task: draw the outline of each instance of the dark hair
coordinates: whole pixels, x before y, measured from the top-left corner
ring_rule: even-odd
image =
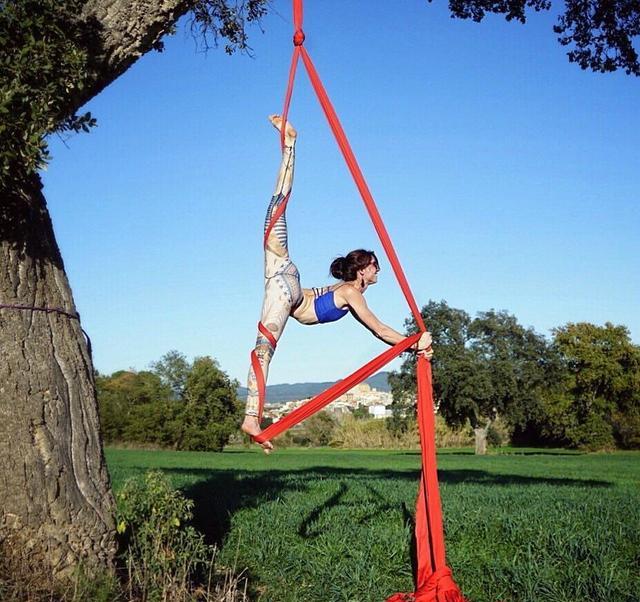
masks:
[[[374,252],[362,249],[358,249],[350,252],[344,257],[339,257],[333,260],[330,267],[330,274],[337,279],[347,281],[352,281],[356,279],[358,271],[365,268],[373,262],[376,267],[378,267],[378,261]]]

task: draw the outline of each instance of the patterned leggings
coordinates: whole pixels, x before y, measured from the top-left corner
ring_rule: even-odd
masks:
[[[286,218],[284,211],[270,232],[265,249],[265,291],[260,320],[277,342],[281,336],[289,316],[301,302],[303,297],[298,269],[289,257]],[[266,231],[273,215],[289,193],[292,185],[295,157],[295,146],[284,148],[275,191],[266,213],[265,226]],[[265,383],[267,380],[269,365],[275,350],[267,337],[259,332],[254,350],[263,372]],[[256,375],[251,365],[248,376],[248,394],[246,406],[246,415],[261,416]]]

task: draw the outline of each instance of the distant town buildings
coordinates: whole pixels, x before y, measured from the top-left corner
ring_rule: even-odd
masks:
[[[360,383],[327,406],[325,410],[339,417],[352,412],[359,407],[363,407],[367,409],[371,417],[382,419],[392,415],[391,409],[392,397],[391,393],[378,390],[365,383]],[[282,417],[303,404],[310,399],[301,399],[278,404],[266,404],[264,415],[276,422]]]

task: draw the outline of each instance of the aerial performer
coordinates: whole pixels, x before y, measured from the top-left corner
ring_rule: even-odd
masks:
[[[380,321],[369,308],[364,298],[364,293],[370,285],[377,283],[379,268],[377,257],[374,252],[361,249],[353,250],[343,257],[338,257],[331,263],[330,272],[339,282],[319,288],[301,288],[299,271],[289,256],[286,217],[284,210],[269,230],[272,218],[288,197],[292,187],[295,157],[296,131],[288,121],[285,128],[282,156],[274,193],[268,207],[265,220],[266,243],[264,248],[265,288],[259,330],[254,350],[266,383],[270,361],[274,354],[276,345],[290,316],[306,326],[336,321],[349,313],[375,336],[390,345],[395,345],[407,337]],[[257,377],[252,363],[248,376],[248,394],[242,430],[252,437],[261,433],[260,420],[261,412]],[[432,353],[430,332],[425,332],[411,349],[431,359]],[[282,117],[272,114],[269,118],[275,128],[280,132],[282,127]],[[274,448],[270,441],[260,443],[267,454]]]

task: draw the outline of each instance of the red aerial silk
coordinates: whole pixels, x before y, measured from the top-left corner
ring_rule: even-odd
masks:
[[[283,124],[287,120],[298,62],[301,57],[317,97],[358,189],[413,316],[419,331],[384,352],[361,368],[268,427],[253,439],[260,443],[268,441],[317,412],[338,397],[377,371],[415,343],[426,329],[425,325],[387,231],[339,120],[309,55],[303,45],[305,37],[302,30],[303,10],[302,0],[293,0],[294,28],[294,46],[283,110]],[[418,422],[422,453],[422,469],[416,507],[415,531],[417,546],[417,568],[415,592],[393,594],[385,602],[467,602],[453,580],[451,571],[446,564],[444,537],[436,464],[434,409],[431,364],[424,356],[418,356],[416,371]],[[253,352],[251,359],[258,383],[261,415],[265,397],[265,382],[257,356]],[[264,238],[265,246],[270,229],[284,211],[288,196],[273,216]],[[259,330],[275,344],[272,334],[260,323]],[[284,127],[281,133],[281,145],[284,146]]]

